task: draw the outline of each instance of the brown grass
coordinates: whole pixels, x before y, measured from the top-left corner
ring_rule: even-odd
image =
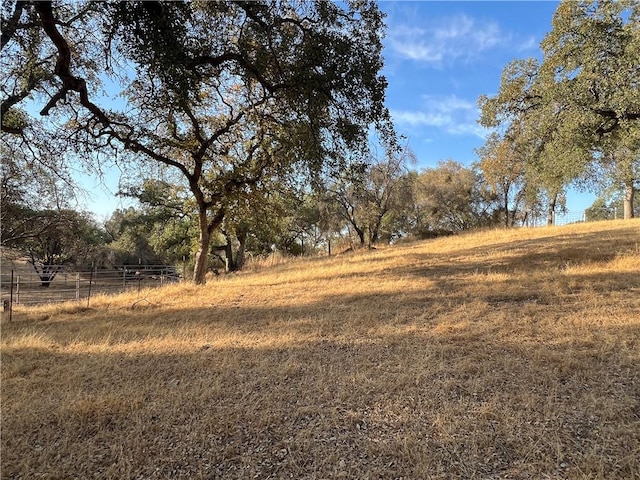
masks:
[[[313,479],[342,478],[375,479],[640,479],[640,220],[536,229],[484,232],[335,257],[292,261],[265,270],[213,280],[204,287],[184,285],[114,297],[95,298],[90,309],[70,304],[16,310],[13,323],[2,321],[2,478],[227,479],[278,478]]]

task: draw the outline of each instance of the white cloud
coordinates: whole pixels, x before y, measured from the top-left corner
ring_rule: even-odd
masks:
[[[454,94],[443,96],[425,95],[422,97],[425,103],[428,107],[440,112],[463,111],[476,111],[476,105],[470,101],[460,98]]]
[[[498,24],[494,22],[480,22],[466,15],[457,16],[429,22],[417,27],[404,24],[389,24],[387,36],[387,44],[391,51],[402,58],[423,62],[436,66],[453,62],[460,59],[465,60],[474,59],[484,52],[497,47],[506,46],[513,47],[513,39],[511,35],[502,31]],[[525,41],[531,43],[532,39]]]
[[[419,111],[399,110],[393,110],[391,114],[397,125],[416,129],[427,127],[435,128],[451,135],[473,135],[484,139],[488,131],[476,123],[479,116],[478,107],[473,103],[455,95],[437,96],[430,95],[422,97],[423,105]]]
[[[533,36],[527,38],[522,40],[517,46],[518,53],[519,52],[526,51],[536,49],[540,46],[540,42]]]
[[[395,111],[391,113],[396,122],[406,125],[413,126],[433,126],[440,127],[446,125],[450,120],[448,116],[435,113],[431,113],[420,111],[416,112],[408,111]]]
[[[403,26],[395,31],[388,39],[393,50],[401,56],[413,60],[419,60],[429,62],[440,62],[443,57],[443,51],[434,44],[426,42],[425,38],[428,38],[428,32],[420,28],[415,28]]]
[[[471,123],[461,123],[449,126],[446,132],[454,135],[472,135],[484,140],[488,134],[488,130],[481,126],[475,122]]]

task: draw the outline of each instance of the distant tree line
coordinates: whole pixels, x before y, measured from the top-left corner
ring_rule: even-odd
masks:
[[[289,256],[337,254],[348,248],[366,248],[403,239],[427,239],[473,229],[503,225],[503,197],[497,194],[481,169],[481,163],[468,167],[454,160],[440,161],[436,167],[413,171],[413,154],[406,148],[388,157],[374,159],[344,171],[315,187],[274,185],[262,193],[259,203],[239,200],[232,205],[220,226],[212,235],[208,268],[223,271],[241,271],[248,255],[266,257],[275,252]],[[70,205],[35,205],[27,203],[31,196],[19,193],[27,186],[22,175],[12,176],[6,164],[2,171],[2,245],[27,259],[41,276],[43,283],[52,281],[60,264],[82,269],[144,264],[187,264],[192,270],[198,245],[197,207],[185,188],[166,181],[150,178],[122,190],[120,194],[136,200],[137,206],[115,210],[102,225],[89,214],[75,211]],[[622,212],[622,199],[612,195],[609,201],[598,199],[587,213],[590,220],[613,218],[616,207]],[[510,211],[520,222],[545,212],[518,210]],[[51,179],[52,185],[61,180]]]
[[[267,1],[259,2],[4,2],[2,9],[2,139],[2,246],[26,257],[47,285],[61,264],[104,266],[119,264],[190,262],[195,283],[203,283],[209,268],[242,269],[248,255],[332,253],[346,246],[367,247],[404,238],[427,238],[481,227],[525,225],[544,214],[549,224],[564,207],[569,186],[603,192],[589,211],[596,218],[609,218],[621,211],[625,219],[637,215],[640,171],[640,3],[624,1],[561,2],[553,18],[553,29],[542,42],[543,60],[515,60],[505,67],[497,95],[480,97],[481,125],[494,129],[470,167],[450,159],[418,172],[410,147],[399,142],[384,102],[386,80],[381,74],[384,18],[374,1],[326,2]],[[73,180],[74,167],[99,174],[113,162],[125,172],[119,194],[137,200],[136,207],[115,211],[103,225],[73,207],[80,192]]]

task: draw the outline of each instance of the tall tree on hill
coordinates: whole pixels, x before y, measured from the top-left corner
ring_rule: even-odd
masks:
[[[491,98],[484,96],[479,100],[482,111],[480,122],[486,126],[501,126],[506,129],[515,124],[520,126],[518,142],[529,145],[528,163],[551,198],[567,184],[588,172],[595,163],[608,162],[620,151],[640,152],[640,27],[640,3],[634,0],[604,1],[561,2],[553,18],[553,27],[542,43],[544,56],[541,64],[534,60],[514,61],[505,68],[499,94]],[[625,166],[626,189],[631,205],[634,192],[634,179],[630,178]],[[628,208],[627,216],[632,216],[632,209]]]
[[[396,230],[391,219],[410,205],[412,197],[412,187],[411,183],[412,177],[408,176],[408,169],[411,165],[416,163],[416,158],[410,147],[406,146],[400,150],[387,149],[383,158],[372,160],[365,182],[368,242],[371,247],[383,237],[388,241],[400,235]]]
[[[29,94],[44,103],[40,115],[58,115],[67,122],[68,134],[78,151],[89,152],[106,147],[128,152],[138,163],[160,163],[178,172],[195,201],[198,215],[199,242],[193,280],[204,284],[211,234],[220,227],[231,204],[266,178],[318,172],[326,162],[340,165],[339,147],[364,151],[369,127],[374,123],[388,138],[394,135],[384,103],[386,80],[378,74],[382,66],[382,14],[372,1],[353,1],[349,3],[277,1],[249,2],[222,1],[218,2],[133,2],[78,4],[74,2],[8,2],[3,13],[2,49],[9,66],[2,99],[2,131],[16,133],[24,127],[16,119]],[[98,94],[102,78],[108,78],[126,97],[126,106]]]
[[[78,268],[90,268],[101,262],[105,255],[103,232],[89,214],[68,209],[38,211],[40,223],[34,227],[31,235],[20,242],[18,248],[27,255],[28,261],[40,277],[42,287],[49,287],[52,282],[65,265],[73,265]]]
[[[482,156],[495,149],[493,137],[488,137],[485,146],[477,150],[481,160],[480,165],[490,169],[489,179],[494,178],[496,171],[513,172],[517,159],[517,168],[524,188],[519,196],[522,202],[535,205],[546,199],[547,223],[552,225],[556,207],[560,204],[567,186],[582,174],[586,168],[584,152],[560,140],[557,132],[566,122],[563,116],[566,112],[556,104],[549,109],[545,105],[543,99],[544,88],[540,81],[538,60],[532,59],[511,61],[503,70],[499,92],[495,97],[480,96],[479,101],[481,112],[480,123],[486,127],[501,127],[503,140],[509,144],[510,155],[501,157],[507,162],[502,167],[495,157],[491,162]],[[507,197],[501,192],[503,200]],[[501,136],[497,132],[494,137]]]
[[[501,136],[495,133],[488,137],[486,144],[476,150],[480,160],[477,167],[483,172],[484,178],[500,205],[505,227],[513,227],[516,223],[518,216],[523,208],[527,187],[524,162],[514,143],[513,138],[509,135]]]
[[[543,41],[542,47],[546,55],[540,73],[543,84],[553,84],[552,99],[566,111],[566,124],[560,131],[561,136],[566,142],[581,148],[598,161],[624,156],[626,150],[633,158],[640,149],[640,3],[632,0],[622,1],[562,2],[554,16],[552,30]],[[628,174],[627,162],[619,162],[629,200],[624,218],[630,218],[633,214],[634,179]]]
[[[141,261],[148,264],[169,263],[176,264],[191,255],[198,234],[194,220],[196,215],[194,201],[190,199],[186,188],[180,188],[169,182],[152,178],[133,185],[121,185],[119,195],[136,199],[139,204],[138,208],[129,207],[128,209],[116,210],[105,223],[105,229],[110,241],[110,247],[114,264],[136,264]]]

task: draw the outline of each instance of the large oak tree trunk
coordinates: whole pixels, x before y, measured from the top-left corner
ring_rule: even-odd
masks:
[[[366,241],[364,229],[363,229],[359,227],[354,224],[352,224],[353,227],[358,237],[360,244],[361,248],[365,246],[365,241]]]
[[[193,277],[194,284],[206,284],[206,275],[208,264],[208,257],[210,246],[211,234],[213,230],[218,224],[215,224],[215,220],[209,221],[206,205],[200,205],[198,218],[199,230],[198,249],[195,258],[195,263]]]
[[[505,190],[504,195],[504,203],[503,207],[505,214],[505,227],[509,228],[511,226],[510,223],[509,207],[508,190]]]
[[[201,224],[200,230],[200,234],[198,242],[198,249],[195,258],[195,264],[193,277],[193,281],[197,284],[206,284],[206,274],[208,262],[208,253],[210,242],[210,238],[211,236],[207,228],[202,228]]]
[[[554,221],[556,205],[557,201],[558,194],[556,194],[551,197],[548,208],[547,219],[547,225],[550,226],[554,225]]]
[[[377,242],[379,238],[381,225],[383,217],[386,212],[381,213],[375,220],[374,224],[369,227],[369,248],[372,248]]]
[[[210,247],[211,236],[213,231],[220,226],[225,216],[225,212],[224,208],[220,208],[210,220],[209,218],[207,206],[203,201],[199,208],[198,221],[200,233],[198,243],[198,249],[196,254],[193,278],[194,283],[199,284],[206,284],[206,275],[208,267],[208,258]],[[196,195],[196,198],[201,198],[201,195]]]
[[[633,212],[635,190],[634,192],[633,182],[625,184],[625,188],[624,205],[623,203],[624,211],[624,219],[629,219],[634,218],[634,210]]]
[[[237,235],[238,243],[239,241],[239,246],[237,251],[236,256],[235,266],[237,270],[242,270],[244,266],[245,260],[245,252],[248,233],[246,230],[241,230]]]

